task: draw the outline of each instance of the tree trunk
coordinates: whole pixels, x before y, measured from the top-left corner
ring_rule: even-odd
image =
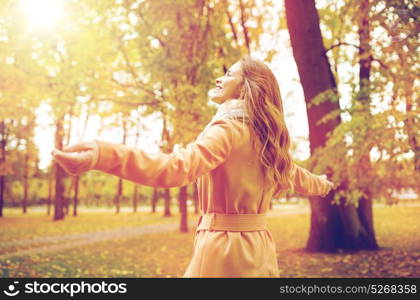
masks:
[[[179,201],[181,218],[180,219],[180,232],[188,232],[188,223],[187,216],[188,218],[187,203],[187,187],[189,186],[184,186],[179,188]]]
[[[59,165],[55,162],[55,189],[54,210],[54,214],[53,221],[59,220],[63,220],[65,215],[64,214],[64,204],[65,198],[64,200],[65,194],[64,196],[65,190],[64,179],[66,175],[64,169]],[[63,148],[63,141],[64,137],[63,130],[63,120],[59,117],[56,124],[56,133],[55,138],[56,148],[60,150]]]
[[[234,40],[235,40],[236,46],[238,49],[240,46],[237,31],[235,27],[235,22],[234,24],[232,16],[228,8],[229,6],[227,0],[223,0],[224,7],[228,20]]]
[[[250,39],[248,29],[246,22],[248,18],[243,2],[243,0],[239,0],[239,8],[241,13],[240,16],[240,23],[242,27],[242,30],[244,37],[245,44],[249,54],[251,53]]]
[[[418,122],[418,118],[416,118],[413,112],[416,106],[413,102],[413,95],[415,95],[414,86],[413,80],[409,79],[406,82],[408,87],[406,93],[407,91],[406,102],[406,112],[408,115],[406,120],[404,121],[405,125],[405,130],[408,137],[409,144],[411,148],[414,153],[414,169],[416,172],[420,172],[420,144],[418,141],[418,131],[416,134],[416,126],[418,129],[418,125],[415,125],[416,122]]]
[[[119,214],[120,210],[122,194],[123,192],[123,179],[119,177],[118,182],[117,189],[117,193],[115,197],[116,213]],[[126,143],[127,133],[127,124],[124,118],[122,115],[123,138],[122,143],[124,144]]]
[[[300,0],[285,0],[286,14],[293,52],[297,65],[304,92],[308,115],[310,148],[311,154],[319,147],[323,147],[326,142],[326,136],[341,122],[340,117],[319,125],[315,125],[323,116],[334,110],[339,109],[338,101],[332,102],[328,101],[316,106],[311,106],[313,99],[321,93],[330,91],[331,98],[338,99],[336,91],[336,83],[332,73],[322,40],[319,24],[319,20],[314,1]],[[336,252],[339,248],[350,249],[372,249],[374,238],[371,199],[361,199],[361,206],[349,205],[345,199],[341,199],[339,206],[330,204],[334,197],[334,190],[324,198],[316,197],[309,197],[311,209],[311,221],[310,234],[306,246],[306,251],[317,252]]]
[[[5,181],[5,177],[6,176],[2,175],[0,177],[0,217],[3,217],[3,211],[4,199]]]
[[[326,199],[318,197],[310,197],[311,216],[310,219],[310,232],[309,237],[306,243],[306,250],[309,252],[328,252],[332,253],[336,252],[338,241],[342,238],[341,233],[341,220],[339,214],[337,205],[331,205],[329,202],[331,192]]]
[[[51,170],[50,174],[48,178],[48,191],[47,208],[47,215],[50,216],[51,212],[52,193],[53,185],[53,177],[54,163],[51,168]]]
[[[325,145],[326,133],[339,124],[339,120],[330,120],[330,122],[319,125],[315,124],[321,117],[330,111],[338,108],[338,103],[325,102],[320,105],[309,107],[309,105],[314,98],[321,93],[336,87],[336,85],[325,51],[319,26],[319,18],[313,0],[285,0],[286,15],[294,57],[296,62],[307,105],[307,111],[309,127],[310,152],[313,153],[316,148],[321,147]],[[311,212],[310,234],[306,246],[307,251],[322,251],[335,252],[336,248],[336,239],[339,235],[334,233],[334,228],[338,229],[339,224],[335,223],[339,220],[338,214],[329,203],[329,199],[327,194],[327,199],[318,197],[309,197]]]
[[[74,176],[74,186],[73,205],[73,216],[77,216],[78,214],[79,193],[80,181],[80,176],[76,176],[75,178]],[[88,123],[88,121],[90,116],[88,112],[84,121],[82,133],[81,138],[83,139],[85,135]],[[71,112],[71,116],[73,112],[73,110],[72,109]],[[72,123],[73,122],[70,122],[70,128]],[[70,140],[70,139],[68,139],[68,143]],[[70,138],[70,134],[69,133],[69,138]]]
[[[312,100],[321,93],[331,91],[331,98],[339,98],[335,90],[337,86],[328,61],[323,43],[319,25],[319,18],[315,6],[314,0],[285,0],[287,22],[289,30],[293,53],[298,69],[299,75],[307,105],[307,111],[309,127],[310,153],[313,154],[316,148],[324,146],[326,141],[326,134],[334,129],[341,122],[339,117],[322,124],[316,125],[316,122],[329,112],[340,108],[338,102],[332,102],[328,101],[316,106],[311,106]]]
[[[171,203],[171,197],[170,190],[169,188],[165,188],[164,191],[164,217],[170,217],[171,215],[170,205]]]
[[[151,205],[152,213],[155,213],[156,211],[156,207],[159,197],[159,190],[158,188],[154,188],[152,197],[151,201]]]
[[[135,145],[137,146],[140,139],[141,121],[141,117],[142,115],[140,111],[138,109],[137,114],[138,112],[138,117],[136,131]],[[139,186],[138,184],[134,184],[133,199],[133,212],[135,213],[137,212],[138,204],[138,190]]]
[[[74,178],[74,188],[73,205],[73,216],[77,216],[78,201],[79,191],[79,186],[80,178],[81,177],[77,176],[75,177]]]
[[[360,43],[359,50],[359,99],[364,107],[364,111],[370,115],[370,77],[372,58],[370,43],[370,37],[369,14],[370,9],[369,0],[361,0],[359,10],[359,31],[358,29]],[[372,196],[367,188],[363,191],[368,197],[363,196],[357,200],[360,202],[358,207],[353,209],[357,210],[358,221],[362,228],[357,236],[357,248],[360,249],[376,250],[379,248],[376,239],[373,224],[373,219]],[[371,147],[368,147],[360,160],[361,169],[358,170],[362,170],[365,175],[371,171],[372,167],[369,156],[370,154]]]
[[[133,212],[135,213],[137,212],[138,204],[138,184],[136,184],[134,185],[133,198]]]
[[[5,167],[6,161],[6,142],[7,144],[6,135],[6,128],[5,121],[1,119],[0,124],[0,134],[1,138],[0,143],[0,192],[0,217],[4,216],[3,215],[4,198],[5,186],[5,175],[6,165]]]
[[[119,178],[118,180],[117,189],[117,193],[115,197],[115,200],[116,214],[119,214],[120,210],[120,205],[123,189],[123,179]]]
[[[66,195],[64,198],[64,212],[67,217],[69,214],[69,209],[70,211],[69,207],[71,198],[70,195]],[[66,174],[65,174],[66,176],[68,175]],[[70,190],[69,192],[71,192]]]
[[[178,202],[177,200],[178,204],[178,211],[180,215],[182,212],[182,210],[180,200],[180,191],[178,194],[178,200],[177,198]]]
[[[27,149],[25,150],[24,161],[24,166],[23,183],[23,187],[24,193],[22,203],[22,208],[23,214],[26,214],[27,212],[28,195],[29,187],[29,153],[29,149]],[[26,147],[28,147],[28,143],[27,141]]]

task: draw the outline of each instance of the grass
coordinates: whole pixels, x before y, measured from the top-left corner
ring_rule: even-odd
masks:
[[[406,277],[420,277],[420,207],[376,206],[374,210],[374,225],[377,241],[381,249],[377,251],[360,251],[356,253],[339,253],[335,254],[307,253],[302,251],[309,236],[310,221],[308,216],[285,216],[280,219],[272,220],[271,225],[273,236],[275,240],[278,253],[278,261],[281,277]]]
[[[362,251],[355,253],[322,254],[318,253],[306,253],[302,251],[308,237],[309,229],[309,214],[285,215],[269,219],[269,226],[275,240],[278,253],[278,260],[281,277],[420,277],[420,230],[419,223],[420,207],[389,207],[379,206],[374,208],[374,222],[378,243],[382,248],[377,251]],[[7,277],[182,277],[191,257],[194,237],[193,232],[185,234],[174,231],[170,232],[149,234],[131,238],[125,238],[92,244],[69,250],[46,254],[40,254],[11,258],[0,262],[0,276]],[[40,216],[15,217],[14,222],[0,221],[2,239],[18,228],[23,229],[22,237],[26,237],[30,228],[27,223],[39,222],[47,234],[69,233],[70,224],[79,229],[100,230],[129,224],[135,226],[149,222],[178,222],[177,216],[168,219],[146,213],[137,217],[131,214],[119,216],[103,213],[77,217],[52,226],[50,221],[46,221]],[[89,224],[93,221],[106,224]]]
[[[129,212],[120,212],[120,214],[116,214],[112,211],[94,210],[81,211],[77,217],[68,216],[62,221],[52,221],[52,216],[47,216],[45,212],[39,211],[34,211],[24,215],[18,209],[6,209],[4,218],[0,218],[0,242],[27,239],[32,239],[40,237],[44,237],[57,236],[65,234],[73,234],[106,230],[124,227],[131,227],[157,224],[178,223],[178,215],[177,211],[172,217],[167,217],[163,218],[160,210],[156,213],[145,212],[143,211],[135,213]]]

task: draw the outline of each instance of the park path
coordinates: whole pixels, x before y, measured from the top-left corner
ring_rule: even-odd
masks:
[[[83,246],[92,244],[97,242],[135,237],[147,234],[175,231],[179,229],[179,223],[170,223],[168,224],[163,224],[147,225],[135,227],[126,227],[101,231],[72,234],[57,236],[44,237],[32,239],[26,239],[2,242],[0,246],[0,261],[9,259],[13,257],[34,255],[39,254],[45,254]],[[292,215],[310,212],[308,208],[291,209],[268,211],[266,215],[270,218],[285,215]],[[192,223],[195,229],[196,219],[195,217]]]
[[[146,225],[144,226],[123,228],[94,232],[90,232],[57,236],[12,241],[8,242],[3,242],[0,247],[0,252],[8,248],[10,249],[16,247],[31,247],[28,249],[20,249],[4,254],[0,254],[0,261],[3,260],[18,256],[25,256],[38,254],[42,254],[61,251],[66,249],[80,247],[102,241],[121,239],[140,236],[145,234],[165,232],[177,230],[179,225],[178,223],[171,223],[169,224]]]

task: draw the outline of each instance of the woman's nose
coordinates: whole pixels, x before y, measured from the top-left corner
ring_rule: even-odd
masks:
[[[220,78],[216,79],[216,85],[219,85],[223,82],[219,79]]]

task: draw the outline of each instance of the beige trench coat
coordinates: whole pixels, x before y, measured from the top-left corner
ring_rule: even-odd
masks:
[[[139,149],[134,149],[120,144],[98,141],[99,149],[99,159],[95,169],[103,171],[148,186],[165,188],[180,187],[193,182],[197,183],[200,208],[203,214],[263,214],[267,211],[271,198],[281,192],[274,185],[270,190],[262,191],[263,178],[257,156],[250,141],[250,133],[246,123],[233,119],[213,120],[194,142],[169,154],[161,153],[151,154]],[[193,255],[184,277],[279,277],[275,244],[269,229],[252,231],[204,230],[196,231]],[[326,180],[294,164],[292,171],[295,191],[304,195],[326,195],[330,188]]]

